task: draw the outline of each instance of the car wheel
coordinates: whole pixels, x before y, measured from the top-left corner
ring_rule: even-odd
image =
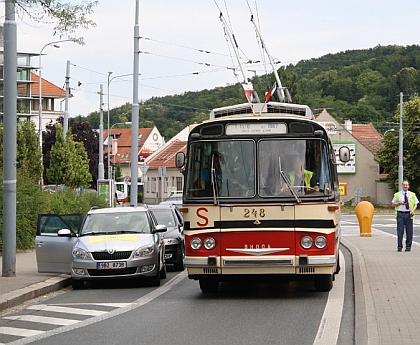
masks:
[[[164,266],[160,271],[159,276],[160,274],[160,279],[166,279],[167,275],[166,269],[166,265],[164,265]]]
[[[79,290],[84,288],[84,281],[82,280],[78,280],[72,279],[72,286],[73,290]]]
[[[149,277],[150,281],[151,286],[160,286],[160,266],[158,262],[158,267],[156,275],[150,278]]]
[[[331,290],[333,285],[333,275],[323,274],[321,275],[315,275],[314,278],[314,286],[317,291],[322,292],[327,292]]]
[[[174,270],[177,271],[182,271],[186,268],[185,267],[184,263],[185,251],[183,247],[181,250],[181,253],[179,261],[174,264]]]
[[[212,293],[217,292],[219,284],[219,282],[217,279],[213,278],[200,278],[199,281],[200,289],[205,293]]]

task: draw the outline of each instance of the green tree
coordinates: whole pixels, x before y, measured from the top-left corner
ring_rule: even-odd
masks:
[[[96,186],[98,177],[99,151],[99,133],[93,130],[90,124],[86,121],[82,121],[80,116],[78,120],[71,118],[69,120],[69,128],[71,128],[72,136],[74,141],[83,143],[89,159],[89,170],[92,177],[92,185],[96,190]],[[63,123],[63,117],[59,117],[56,121],[56,123],[52,123],[47,124],[43,137],[43,159],[45,170],[46,172],[50,166],[51,149],[55,142],[56,138],[56,128],[55,124],[58,123],[62,125]],[[45,184],[49,184],[53,182],[48,179],[48,176],[44,176]]]
[[[89,162],[83,143],[78,142],[74,142],[70,128],[68,131],[65,139],[62,132],[62,128],[60,124],[56,124],[56,141],[51,150],[50,166],[47,172],[48,179],[53,183],[57,184],[64,184],[68,187],[72,188],[81,187],[89,187],[92,177],[89,171]]]
[[[418,153],[420,149],[420,99],[417,95],[409,101],[403,103],[403,128],[404,132],[403,143],[403,169],[404,174],[403,178],[410,181],[410,189],[420,194],[420,171],[418,168],[420,165],[420,156]],[[383,172],[388,174],[388,180],[391,187],[396,191],[399,189],[401,182],[398,182],[399,148],[399,137],[387,132],[383,141],[384,145],[377,153]],[[395,120],[399,121],[400,113],[398,108],[395,114]]]
[[[35,129],[35,124],[31,121],[22,121],[24,122],[19,122],[17,130],[17,169],[24,167],[26,168],[28,173],[28,177],[33,181],[39,181],[41,177],[42,170],[43,168],[41,162],[41,150]]]
[[[71,158],[70,156],[72,152],[70,152],[63,134],[61,125],[56,124],[56,140],[54,145],[52,146],[50,154],[51,155],[49,168],[47,170],[47,174],[48,180],[57,185],[62,184],[66,184],[68,178],[69,170],[71,170]]]
[[[115,167],[114,176],[116,181],[122,181],[123,179],[122,175],[122,171],[120,162],[117,162]]]
[[[69,185],[75,188],[80,187],[84,188],[88,188],[91,184],[92,180],[92,176],[89,170],[89,159],[83,143],[84,142],[72,142],[75,147],[76,155],[74,161],[72,162],[74,173],[75,171],[74,177],[72,181]]]
[[[82,28],[87,29],[90,27],[94,27],[97,25],[92,20],[88,19],[88,16],[93,13],[93,9],[98,3],[99,1],[85,0],[75,5],[59,0],[15,0],[16,5],[16,9],[20,17],[28,17],[31,22],[36,22],[42,24],[49,24],[53,23],[53,34],[58,36],[61,40],[64,36],[72,37],[82,45],[84,42],[82,37],[75,38],[75,32],[77,28]]]

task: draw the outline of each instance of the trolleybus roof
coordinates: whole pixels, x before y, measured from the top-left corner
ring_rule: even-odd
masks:
[[[273,102],[269,102],[267,103],[252,103],[252,109],[250,103],[244,103],[231,106],[224,107],[213,109],[210,113],[210,120],[233,115],[247,114],[252,115],[252,114],[257,115],[265,113],[288,114],[299,115],[313,120],[314,116],[312,110],[306,105],[293,104],[289,103]]]

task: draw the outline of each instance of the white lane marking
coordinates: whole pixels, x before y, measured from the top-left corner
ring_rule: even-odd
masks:
[[[10,327],[0,327],[0,333],[9,335],[18,336],[29,337],[39,335],[45,332],[43,331],[31,330],[27,329]]]
[[[34,305],[27,308],[28,309],[40,311],[45,311],[63,313],[74,314],[79,315],[98,316],[109,313],[105,311],[92,310],[77,308],[64,307],[49,305],[41,304],[39,305]]]
[[[96,306],[94,305],[103,306],[107,306],[116,308],[120,308],[125,307],[131,304],[132,303],[115,303],[111,302],[109,303],[103,302],[105,303],[100,302],[98,303],[92,302],[94,303],[56,303],[53,305],[60,306],[65,306],[72,305],[70,306],[81,305],[91,305]]]
[[[50,317],[41,316],[29,315],[20,315],[16,316],[11,316],[3,317],[3,319],[25,321],[31,322],[48,324],[65,326],[66,325],[70,325],[82,321],[80,320],[66,319]]]
[[[154,290],[125,307],[117,309],[100,316],[93,317],[78,323],[58,328],[30,337],[23,338],[7,344],[8,345],[22,345],[47,338],[52,336],[83,327],[117,316],[130,311],[147,304],[168,291],[187,277],[187,270],[185,270],[173,278],[167,283]]]
[[[333,287],[329,293],[328,298],[320,324],[318,331],[313,344],[316,345],[336,345],[339,333],[343,309],[345,280],[345,259],[343,254],[340,250],[340,256],[341,274],[336,275]]]

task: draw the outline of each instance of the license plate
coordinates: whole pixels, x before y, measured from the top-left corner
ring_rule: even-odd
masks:
[[[117,269],[122,269],[126,268],[126,262],[99,262],[97,265],[98,270],[102,270]]]

